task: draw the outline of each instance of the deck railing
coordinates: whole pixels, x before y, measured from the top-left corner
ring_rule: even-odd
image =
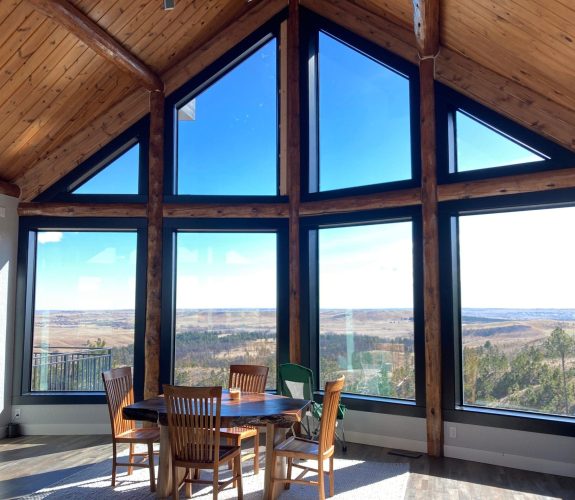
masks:
[[[74,352],[63,352],[67,348],[60,348],[56,351],[49,351],[43,350],[34,352],[32,360],[31,391],[104,391],[101,375],[101,372],[111,369],[112,365],[112,357],[111,348],[83,348],[79,351],[76,347]]]

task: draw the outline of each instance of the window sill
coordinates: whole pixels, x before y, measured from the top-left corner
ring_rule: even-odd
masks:
[[[421,418],[425,418],[425,408],[417,405],[415,401],[411,401],[370,396],[353,394],[349,394],[343,393],[341,397],[341,402],[350,410],[385,414],[407,416]],[[316,398],[319,402],[323,401],[323,391],[315,391]]]
[[[106,404],[105,392],[48,392],[44,393],[29,393],[14,397],[11,405],[54,405],[77,404]]]

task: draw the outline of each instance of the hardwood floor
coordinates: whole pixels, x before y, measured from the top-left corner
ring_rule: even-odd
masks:
[[[346,456],[353,459],[388,462],[409,462],[411,472],[405,499],[487,499],[491,500],[548,498],[575,499],[575,479],[523,471],[447,458],[433,459],[423,455],[419,458],[407,458],[388,454],[389,449],[350,443]],[[95,462],[111,457],[111,439],[106,436],[29,436],[20,438],[0,440],[0,499],[9,499],[32,493],[64,478]]]

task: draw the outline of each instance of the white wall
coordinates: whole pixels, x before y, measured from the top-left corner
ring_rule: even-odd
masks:
[[[18,217],[17,213],[18,199],[0,194],[0,438],[5,435],[6,425],[11,421],[11,402],[13,363],[14,319],[16,273],[18,224]]]

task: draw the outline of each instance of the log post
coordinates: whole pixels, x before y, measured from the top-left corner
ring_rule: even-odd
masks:
[[[154,397],[160,393],[160,345],[162,261],[162,227],[163,205],[163,160],[164,138],[164,94],[160,91],[150,92],[150,127],[149,150],[149,185],[147,214],[148,218],[148,240],[146,310],[144,398]]]
[[[285,91],[286,109],[284,114],[286,131],[286,161],[289,202],[289,322],[290,358],[291,363],[301,363],[301,332],[300,309],[301,290],[300,277],[300,241],[299,237],[300,225],[301,176],[300,171],[300,106],[299,83],[299,5],[297,0],[289,0],[289,13],[287,21],[287,30],[283,31],[282,45],[286,49],[282,51],[286,68],[286,86]]]
[[[442,381],[439,254],[436,141],[435,136],[435,101],[434,82],[435,58],[439,49],[439,0],[414,0],[414,27],[420,60],[419,64],[420,80],[420,111],[422,178],[421,192],[423,236],[424,329],[425,341],[425,367],[427,444],[428,455],[438,457],[443,455]]]

